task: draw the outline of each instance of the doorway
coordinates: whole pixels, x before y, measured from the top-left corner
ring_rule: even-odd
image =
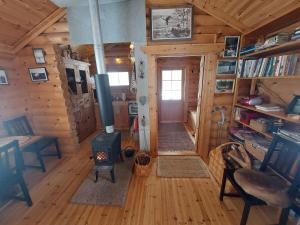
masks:
[[[196,132],[199,125],[197,117],[197,111],[200,112],[198,105],[199,101],[199,83],[202,87],[202,79],[200,79],[200,67],[201,57],[197,56],[192,56],[190,57],[165,57],[157,59],[157,73],[158,77],[157,81],[158,93],[157,97],[158,107],[158,155],[189,154],[195,154],[197,145],[196,136]]]

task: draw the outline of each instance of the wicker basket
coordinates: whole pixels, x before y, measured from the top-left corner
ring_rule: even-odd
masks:
[[[227,150],[232,144],[236,144],[239,145],[238,143],[234,142],[230,142],[223,144],[214,149],[215,150],[210,151],[209,158],[209,164],[208,166],[211,173],[213,177],[219,186],[221,186],[223,175],[224,169],[225,167],[225,163],[223,159],[223,151]],[[233,187],[229,181],[228,182],[227,180],[225,192],[234,192],[234,188]]]
[[[149,176],[150,172],[151,172],[151,168],[152,160],[150,155],[144,152],[141,151],[137,153],[135,161],[135,174],[138,176]]]

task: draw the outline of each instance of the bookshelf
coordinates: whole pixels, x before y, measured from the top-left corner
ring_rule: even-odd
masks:
[[[240,59],[243,59],[251,57],[261,57],[270,56],[276,54],[283,54],[286,52],[294,51],[296,50],[300,50],[300,39],[292,41],[290,41],[286,43],[272,47],[265,49],[261,50],[251,53],[240,56]]]
[[[236,120],[235,121],[235,122],[240,124],[244,126],[245,127],[246,127],[262,135],[269,139],[272,139],[273,135],[272,137],[272,134],[266,132],[262,132],[251,126],[240,121]]]
[[[297,79],[295,80],[300,79],[300,75],[292,75],[290,76],[286,75],[282,75],[284,76],[280,76],[264,77],[241,77],[236,79],[241,80],[263,80],[280,79],[278,80],[283,79],[291,79],[289,80]]]
[[[300,120],[296,120],[287,116],[285,113],[281,112],[268,112],[256,109],[255,107],[251,106],[246,106],[239,104],[235,104],[235,106],[241,108],[257,112],[262,114],[265,115],[273,117],[287,121],[293,123],[300,124]]]
[[[251,69],[245,70],[241,77],[237,77],[236,79],[233,104],[233,109],[244,109],[250,112],[260,113],[264,117],[278,119],[282,120],[288,127],[290,125],[300,127],[300,119],[296,119],[285,114],[285,112],[268,112],[257,109],[253,106],[240,105],[239,100],[241,97],[253,95],[258,95],[263,97],[265,103],[270,103],[279,104],[285,109],[295,94],[300,95],[300,75],[296,66],[294,70],[289,70],[281,69],[281,61],[284,55],[293,55],[300,54],[300,39],[297,40],[294,40],[275,46],[239,56],[238,60],[264,60],[264,58],[276,58],[270,64],[279,65],[278,69],[266,70],[266,72],[261,72],[263,64],[259,64],[261,69],[256,70],[256,65]],[[299,15],[300,9],[290,15],[292,19],[289,21],[289,15],[284,19],[285,23],[279,22],[264,26],[269,29],[257,29],[248,34],[242,35],[240,49],[247,45],[253,45],[258,41],[262,41],[278,32],[286,32],[291,33],[298,25],[300,21]],[[247,128],[254,131],[268,139],[274,136],[270,133],[261,131],[236,119],[235,110],[232,113],[231,126],[238,127]],[[264,93],[260,90],[262,82],[268,88],[272,85],[272,91],[275,91],[275,95],[267,96],[270,93]],[[285,100],[286,105],[276,99],[276,95],[280,96],[280,98]]]

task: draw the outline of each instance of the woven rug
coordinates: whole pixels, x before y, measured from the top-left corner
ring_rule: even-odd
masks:
[[[115,164],[115,183],[112,183],[111,180],[109,170],[99,171],[99,178],[97,183],[94,182],[95,179],[94,168],[90,173],[86,179],[83,182],[77,191],[73,196],[71,200],[72,203],[84,204],[95,205],[123,206],[124,206],[129,185],[132,175],[132,170],[134,162],[134,157],[130,158],[125,158],[125,162],[119,162]]]
[[[206,165],[201,159],[199,156],[159,156],[158,158],[157,171],[157,176],[161,177],[178,178],[206,178],[210,177],[208,169]]]
[[[192,141],[187,131],[182,123],[161,123],[160,125],[159,123],[158,138],[158,150],[161,151],[176,151],[191,150],[195,150],[195,146]]]

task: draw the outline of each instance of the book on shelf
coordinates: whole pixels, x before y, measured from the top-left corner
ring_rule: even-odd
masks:
[[[263,104],[261,105],[256,105],[255,108],[259,110],[261,110],[267,112],[279,112],[283,111],[283,108],[279,106],[272,104]]]
[[[238,76],[242,78],[245,77],[270,77],[289,76],[300,75],[300,54],[295,54],[291,55],[271,56],[270,57],[253,59],[255,58],[242,59],[239,61]]]

